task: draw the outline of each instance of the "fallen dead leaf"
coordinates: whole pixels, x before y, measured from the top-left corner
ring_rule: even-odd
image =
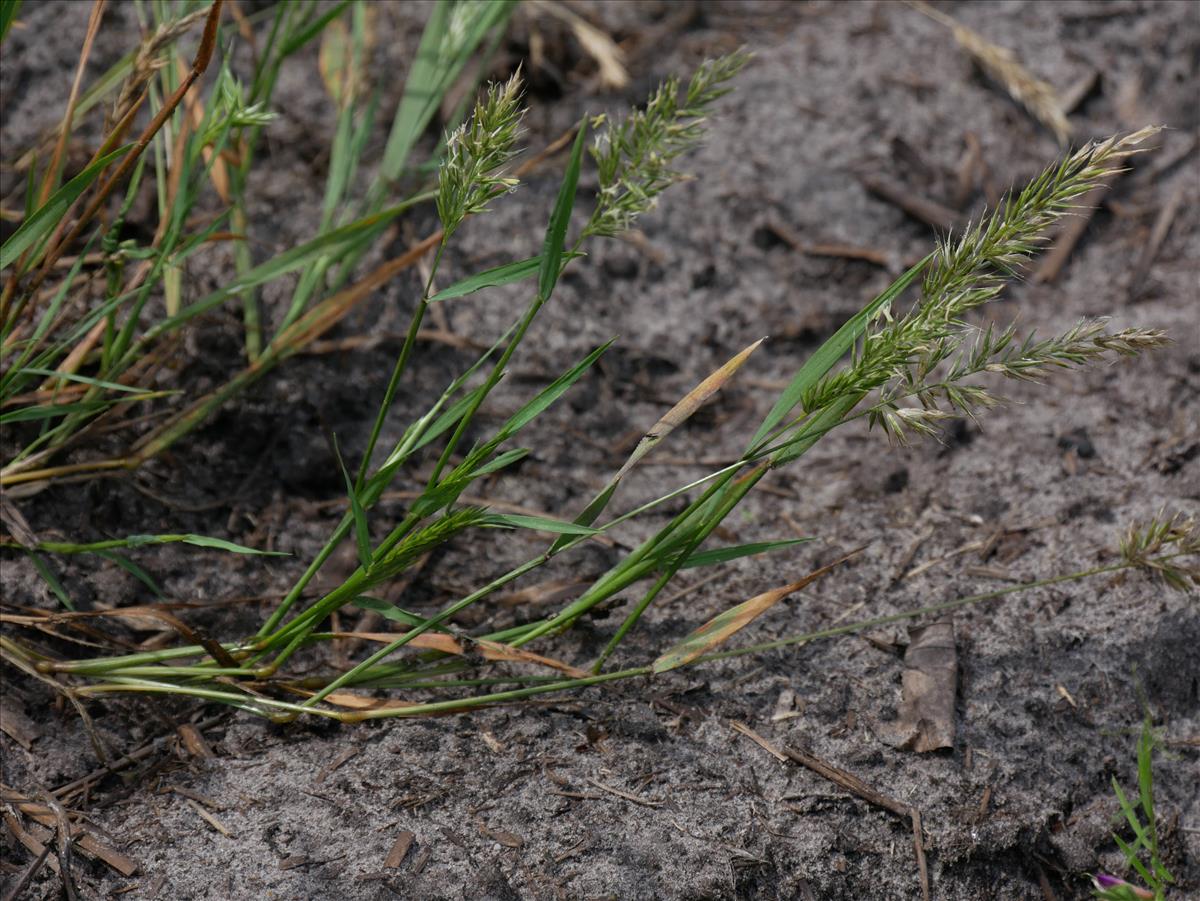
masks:
[[[902,699],[898,720],[882,729],[882,736],[896,747],[921,753],[953,747],[957,674],[957,660],[953,622],[940,620],[927,626],[910,629],[910,643],[904,657],[905,668],[902,684]]]

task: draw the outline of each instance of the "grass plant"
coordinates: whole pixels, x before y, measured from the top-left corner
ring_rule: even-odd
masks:
[[[512,261],[434,292],[434,280],[464,220],[508,199],[519,182],[513,166],[523,118],[520,74],[485,89],[468,117],[449,131],[439,149],[436,181],[393,201],[417,141],[471,56],[512,10],[505,2],[434,5],[376,174],[360,197],[351,192],[378,103],[364,99],[367,31],[363,6],[278,4],[252,79],[242,86],[222,64],[207,102],[182,103],[193,85],[172,66],[149,62],[144,96],[155,116],[145,142],[122,146],[115,131],[92,166],[49,194],[5,246],[4,371],[0,386],[13,423],[39,423],[38,431],[2,470],[7,485],[30,485],[137,466],[185,436],[213,410],[329,327],[366,292],[429,250],[432,261],[365,447],[348,449],[361,463],[342,467],[349,508],[324,545],[255,633],[158,649],[68,660],[30,640],[3,637],[0,650],[9,663],[78,700],[115,692],[177,695],[224,703],[277,720],[312,714],[349,721],[460,710],[646,675],[979,602],[1038,586],[1135,568],[1152,569],[1179,587],[1196,579],[1178,558],[1196,552],[1195,524],[1157,521],[1141,532],[1117,563],[857,624],[729,651],[716,650],[770,607],[838,565],[832,564],[730,608],[648,662],[607,668],[678,571],[789,548],[796,538],[712,548],[710,537],[765,476],[798,460],[829,431],[863,418],[896,441],[935,433],[941,419],[978,415],[1001,401],[988,380],[1039,380],[1053,371],[1138,353],[1165,343],[1162,332],[1089,321],[1042,339],[972,326],[971,313],[994,300],[1077,200],[1123,163],[1155,128],[1087,145],[1053,165],[976,224],[946,239],[847,322],[797,370],[734,462],[617,515],[609,512],[624,476],[748,363],[759,341],[744,349],[688,393],[655,425],[603,489],[579,511],[554,518],[495,512],[461,501],[474,482],[509,467],[530,452],[513,442],[597,363],[612,342],[596,347],[530,397],[497,428],[486,430],[479,416],[569,266],[579,265],[591,242],[626,233],[685,175],[677,166],[702,138],[706,120],[749,57],[741,51],[702,64],[686,82],[670,78],[635,112],[579,122],[537,257]],[[322,32],[337,44],[324,55],[340,108],[321,222],[313,239],[258,264],[239,252],[237,279],[196,301],[184,297],[180,266],[244,218],[258,137],[269,125],[272,90],[285,59]],[[120,458],[57,465],[51,458],[85,443],[95,422],[152,398],[148,380],[173,341],[199,316],[228,302],[242,305],[247,367],[223,386],[172,414]],[[467,294],[516,283],[529,284],[526,306],[509,327],[410,422],[395,442],[380,447],[429,307]],[[455,619],[502,588],[675,499],[680,509],[556,612],[500,631],[470,634]],[[380,586],[409,574],[433,549],[478,538],[482,529],[520,529],[548,535],[544,550],[430,614],[419,615],[374,597]],[[117,223],[144,178],[154,177],[162,219],[149,247],[123,242],[113,221],[86,236],[87,215],[68,228],[71,207],[91,191],[93,214],[120,181],[117,165],[130,175]],[[595,659],[578,665],[531,650],[536,641],[562,633],[636,585],[638,596]],[[355,267],[391,222],[419,203],[433,203],[442,228],[413,251],[360,278]],[[90,255],[100,252],[107,289],[101,302],[80,314],[68,300]],[[254,289],[294,271],[299,280],[270,337]],[[404,631],[359,634],[331,629],[331,616],[355,608],[375,610]],[[313,598],[314,580],[343,542],[353,542],[359,565],[335,587]],[[321,649],[346,636],[382,645],[349,667],[330,669]],[[19,550],[32,555],[127,550],[147,541],[134,537],[122,543],[29,544]],[[582,228],[570,231],[582,170],[590,156],[598,186]],[[412,499],[398,520],[382,518],[378,502],[398,480],[413,486]],[[178,31],[172,8],[157,2],[140,7],[154,35]],[[199,196],[211,186],[223,202],[195,228]],[[436,460],[426,477],[413,481],[418,452]],[[206,42],[216,42],[218,3],[206,14]],[[54,264],[68,249],[79,251],[64,278]],[[46,623],[77,624],[83,616],[52,613]],[[164,310],[154,313],[148,300],[161,293]],[[209,62],[198,55],[188,72],[203,71]],[[137,56],[124,77],[136,84]]]
[[[1136,872],[1147,888],[1138,886],[1116,877],[1101,873],[1093,877],[1094,897],[1103,901],[1164,901],[1169,884],[1175,881],[1163,860],[1159,842],[1159,831],[1154,798],[1154,786],[1152,762],[1155,740],[1151,719],[1146,715],[1137,745],[1138,794],[1133,803],[1129,800],[1116,778],[1112,778],[1112,787],[1120,809],[1121,816],[1132,832],[1133,842],[1127,842],[1114,832],[1113,837],[1126,861],[1126,866]],[[1159,522],[1158,530],[1171,529],[1172,523]],[[1141,530],[1143,535],[1152,534],[1156,529]]]

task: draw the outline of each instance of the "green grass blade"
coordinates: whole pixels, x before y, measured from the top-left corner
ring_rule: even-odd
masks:
[[[75,611],[76,608],[67,592],[47,562],[34,552],[26,551],[27,554],[36,570],[46,583],[52,592],[68,610]]]
[[[489,514],[480,522],[481,526],[524,529],[567,535],[588,535],[599,534],[598,530],[568,522],[539,516],[512,514]]]
[[[0,43],[6,37],[9,30],[15,20],[21,5],[22,0],[0,0]]]
[[[551,297],[561,269],[565,238],[575,200],[578,181],[582,163],[582,155],[587,127],[585,119],[580,125],[573,147],[571,155],[546,232],[539,270],[539,296],[544,301]]]
[[[100,550],[95,552],[97,556],[110,561],[128,572],[148,587],[155,596],[159,598],[164,597],[164,593],[151,576],[141,567],[126,556],[109,551]]]
[[[1145,830],[1141,823],[1136,810],[1130,803],[1114,776],[1112,782],[1113,790],[1117,797],[1120,809],[1135,836],[1135,841],[1133,846],[1135,854],[1140,847],[1149,847]]]
[[[403,173],[411,150],[425,130],[449,89],[488,31],[507,20],[516,6],[511,0],[479,4],[472,19],[455,23],[463,27],[461,33],[452,33],[450,27],[456,9],[454,4],[442,2],[434,5],[405,83],[404,92],[391,128],[380,169],[381,180],[373,186],[372,195],[376,195]]]
[[[281,48],[280,53],[281,58],[289,56],[297,51],[323,31],[330,22],[339,17],[350,4],[350,0],[341,0],[324,13],[303,28],[291,35]]]
[[[76,413],[99,410],[104,405],[97,403],[71,403],[69,404],[52,404],[23,408],[4,414],[0,414],[0,425],[8,425],[13,423],[43,420]]]
[[[359,561],[364,570],[370,569],[372,561],[372,552],[368,521],[358,493],[355,489],[353,480],[346,467],[335,435],[332,439],[333,450],[339,467],[344,477],[354,523],[358,556]]]
[[[396,606],[385,600],[366,595],[360,595],[351,602],[354,606],[380,613],[386,619],[409,627],[424,626],[427,622],[424,618]],[[436,626],[428,627],[434,631],[447,632],[444,628]]]
[[[745,544],[710,550],[691,555],[684,560],[680,567],[681,569],[696,568],[720,564],[733,560],[764,553],[812,541],[815,538],[798,538]]]
[[[1113,834],[1113,839],[1125,857],[1128,865],[1134,869],[1147,884],[1153,884],[1153,880],[1149,871],[1138,857],[1138,843],[1131,846],[1123,840],[1118,835]]]
[[[505,285],[520,281],[540,273],[544,257],[539,255],[531,258],[506,264],[483,271],[457,282],[429,298],[429,304],[462,297],[487,288]],[[565,254],[565,259],[572,259],[584,255],[579,253]]]
[[[185,307],[176,315],[164,320],[151,330],[148,337],[153,337],[175,330],[191,319],[206,312],[246,289],[265,283],[314,262],[323,256],[337,256],[348,252],[370,241],[391,221],[413,205],[411,199],[374,215],[368,216],[318,236],[254,267],[224,287]]]
[[[564,394],[607,350],[613,344],[613,339],[596,348],[582,360],[548,386],[513,415],[498,432],[496,442],[502,441],[510,437],[543,412]]]
[[[68,209],[110,164],[127,153],[133,145],[127,145],[99,159],[61,187],[29,218],[0,247],[0,270],[9,267],[28,249],[47,236],[65,215]]]
[[[184,534],[138,534],[119,539],[113,539],[89,543],[51,542],[40,542],[37,546],[36,550],[58,554],[98,553],[118,548],[126,549],[173,543],[183,543],[204,548],[222,550],[245,555],[278,556],[289,556],[284,552],[260,550],[244,546],[222,539],[190,533]]]
[[[932,258],[931,253],[903,274],[883,292],[847,322],[815,352],[811,355],[781,394],[750,442],[750,450],[757,449],[771,432],[782,423],[790,411],[799,403],[805,392],[819,381],[850,349],[879,311],[897,298],[916,279]]]
[[[273,556],[290,556],[284,552],[261,550],[244,546],[222,539],[188,533],[180,536],[162,536],[162,537],[179,541],[186,544],[204,548],[222,550],[234,553],[246,555]]]
[[[498,455],[488,462],[478,467],[461,466],[436,485],[429,488],[413,504],[410,511],[412,515],[424,517],[439,509],[450,506],[467,487],[472,482],[484,476],[501,470],[528,455],[528,450],[519,448]]]
[[[112,382],[71,373],[66,373],[38,367],[28,367],[23,372],[34,375],[66,380],[89,385],[107,390],[139,394],[153,393],[148,389]]]

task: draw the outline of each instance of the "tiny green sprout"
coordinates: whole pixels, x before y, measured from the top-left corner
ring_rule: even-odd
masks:
[[[1103,901],[1153,901],[1155,895],[1149,891],[1107,874],[1099,873],[1092,877],[1094,892],[1094,897]]]
[[[1166,896],[1166,887],[1176,880],[1166,867],[1160,849],[1154,795],[1152,759],[1155,740],[1150,717],[1147,713],[1137,745],[1138,771],[1138,794],[1132,801],[1127,797],[1114,776],[1112,786],[1122,815],[1134,836],[1133,842],[1127,842],[1114,833],[1113,837],[1128,865],[1150,889],[1140,887],[1108,874],[1098,874],[1093,878],[1094,896],[1105,901],[1163,901]],[[1144,849],[1146,858],[1145,863],[1139,855]]]

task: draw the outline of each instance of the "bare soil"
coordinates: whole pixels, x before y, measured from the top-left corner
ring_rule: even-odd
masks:
[[[72,875],[80,897],[199,898],[920,898],[910,824],[791,763],[781,763],[730,728],[735,720],[843,769],[922,813],[933,898],[1086,898],[1088,872],[1120,869],[1110,778],[1132,787],[1143,696],[1162,742],[1155,768],[1163,845],[1181,899],[1200,891],[1200,614],[1195,601],[1137,574],[1030,591],[954,614],[960,672],[954,749],[919,755],[881,740],[900,700],[902,625],[473,715],[342,727],[310,722],[281,727],[230,714],[203,731],[213,757],[189,755],[176,728],[222,711],[138,698],[91,702],[87,709],[113,757],[166,737],[135,766],[99,780],[77,808],[140,868],[131,878],[75,854]],[[667,406],[742,346],[771,336],[734,383],[652,458],[618,499],[627,506],[702,474],[707,461],[735,456],[782,382],[823,338],[932,245],[934,230],[862,187],[866,172],[952,208],[962,224],[997,193],[1032,176],[1060,152],[1053,138],[978,71],[941,26],[898,3],[593,3],[579,8],[628,47],[632,84],[623,92],[602,92],[580,47],[549,21],[518,16],[495,73],[524,54],[536,27],[549,47],[546,66],[531,68],[530,147],[541,148],[584,112],[620,111],[665,76],[744,43],[757,53],[689,166],[697,175],[643,222],[644,241],[605,243],[569,273],[486,413],[491,423],[599,342],[621,336],[598,370],[523,437],[531,458],[477,493],[559,515],[578,510]],[[618,662],[641,664],[715,612],[866,543],[859,559],[761,618],[749,638],[768,640],[1105,563],[1125,526],[1162,508],[1200,513],[1200,157],[1197,153],[1200,6],[1183,2],[946,3],[941,6],[1064,91],[1097,70],[1100,79],[1072,116],[1080,141],[1159,122],[1174,129],[1115,186],[1055,282],[1016,284],[988,315],[1048,335],[1090,315],[1169,330],[1176,343],[1137,361],[1055,378],[1049,386],[1003,385],[1014,403],[933,443],[896,450],[857,423],[829,435],[796,467],[778,472],[727,523],[730,542],[812,534],[816,543],[678,582],[695,590],[653,608]],[[138,557],[195,625],[230,638],[254,627],[338,521],[343,488],[321,429],[361,449],[418,287],[414,271],[379,292],[331,337],[379,337],[365,350],[304,355],[271,374],[165,457],[131,477],[55,487],[18,504],[38,533],[86,539],[153,531],[194,531],[293,553],[266,561],[163,547]],[[311,51],[286,68],[250,214],[261,258],[311,235],[334,121]],[[86,24],[87,3],[28,3],[3,49],[2,136],[6,161],[58,119]],[[34,796],[95,771],[98,758],[77,718],[39,685],[5,669],[4,698],[34,725],[31,750],[1,735],[3,784]],[[461,234],[444,280],[536,252],[561,171],[556,160]],[[406,606],[429,610],[525,558],[537,544],[512,536],[454,548],[424,569],[405,595]],[[237,312],[200,323],[173,379],[197,395],[239,364]],[[418,4],[378,3],[376,49],[383,110],[393,107],[426,10]],[[81,609],[151,600],[138,581],[98,560],[54,563]],[[447,305],[448,326],[457,334],[489,342],[519,309],[520,293],[499,291]],[[470,357],[463,350],[427,343],[399,402],[396,423]],[[94,74],[129,49],[136,24],[130,6],[114,3],[94,54]],[[4,603],[52,607],[56,602],[22,560],[3,558]],[[570,660],[588,661],[621,619],[620,605],[549,648]],[[1160,209],[1181,191],[1184,201],[1142,284],[1128,284]],[[986,174],[958,198],[956,177],[970,132],[979,139]],[[595,548],[534,580],[596,575],[609,561]],[[852,244],[879,252],[889,265],[799,252],[801,245]],[[195,297],[229,277],[230,261],[188,271],[185,289]],[[0,838],[9,885],[32,858],[7,829]],[[383,252],[395,256],[434,225],[426,210]],[[44,867],[27,897],[60,898],[61,881]],[[534,612],[496,604],[480,615],[497,624]],[[395,869],[384,862],[405,831],[413,843]],[[380,507],[379,528],[403,506]]]

